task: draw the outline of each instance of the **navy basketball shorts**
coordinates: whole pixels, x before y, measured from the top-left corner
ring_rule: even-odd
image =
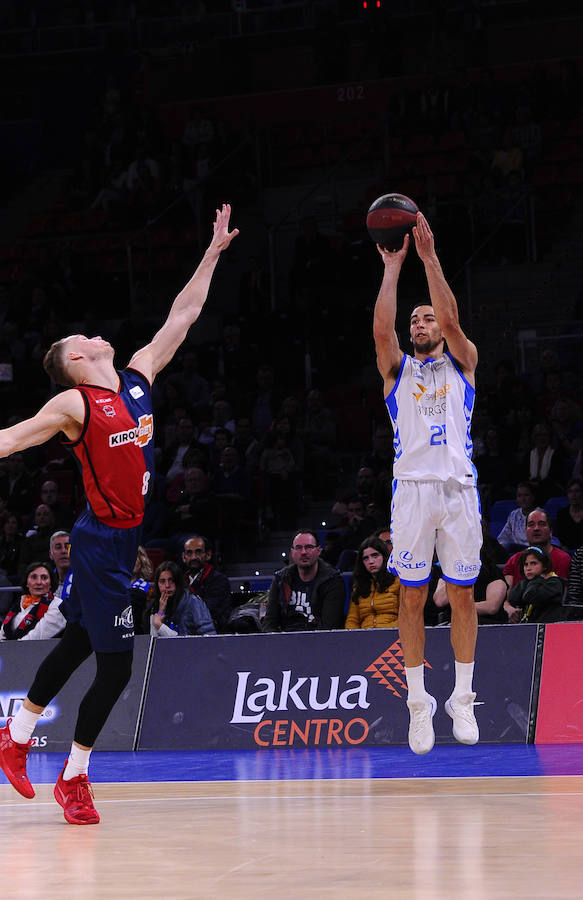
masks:
[[[63,604],[63,612],[68,621],[80,623],[87,631],[94,651],[103,652],[119,652],[131,650],[133,646],[134,628],[130,595],[129,591],[141,536],[141,526],[124,529],[111,527],[100,522],[91,511],[87,510],[79,516],[70,534],[70,556],[73,575],[70,596]]]

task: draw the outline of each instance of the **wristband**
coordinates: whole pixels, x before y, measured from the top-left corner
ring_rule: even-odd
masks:
[[[160,610],[159,610],[157,614],[162,618],[166,617],[165,616],[165,612]]]

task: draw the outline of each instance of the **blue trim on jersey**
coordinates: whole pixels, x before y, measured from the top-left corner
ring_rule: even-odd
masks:
[[[396,380],[394,385],[389,394],[384,399],[392,419],[393,417],[391,411],[393,408],[396,416],[397,405],[395,395],[400,382],[407,357],[407,355],[403,354]]]
[[[399,385],[406,360],[406,354],[403,354],[396,381],[390,393],[385,399],[386,406],[393,425],[394,435],[393,444],[395,460],[399,459],[403,452],[399,431],[397,424],[398,406],[396,398],[396,391]]]

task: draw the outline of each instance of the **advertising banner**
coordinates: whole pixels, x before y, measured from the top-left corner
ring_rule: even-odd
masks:
[[[545,626],[545,635],[535,741],[537,743],[556,743],[583,742],[583,682],[581,677],[583,654],[583,623],[553,623]]]
[[[225,749],[324,746],[386,745],[407,744],[408,715],[402,653],[396,629],[198,637],[155,642],[138,749]],[[475,680],[478,692],[476,712],[483,742],[527,742],[537,631],[537,625],[511,626],[483,626],[479,633]],[[426,689],[438,699],[438,710],[434,720],[437,743],[454,743],[450,721],[442,706],[454,687],[454,669],[449,628],[427,629],[426,660]]]
[[[95,678],[95,659],[93,655],[82,664],[55,698],[46,708],[37,725],[33,738],[35,747],[48,751],[69,752],[76,722],[79,703]],[[56,644],[56,640],[40,641],[8,641],[0,643],[0,726],[4,724],[20,707],[35,676],[38,666]],[[132,677],[114,708],[95,745],[97,750],[133,750],[135,735],[151,640],[150,636],[136,636]]]

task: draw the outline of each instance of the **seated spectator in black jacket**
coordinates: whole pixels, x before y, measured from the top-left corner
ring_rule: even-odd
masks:
[[[338,629],[344,627],[344,610],[346,594],[343,579],[339,572],[320,558],[321,549],[317,535],[310,530],[297,533],[293,539],[291,549],[291,564],[276,572],[269,593],[266,613],[262,625],[263,632]]]
[[[230,583],[227,577],[216,569],[212,563],[213,549],[210,540],[204,536],[197,533],[185,539],[182,551],[182,563],[185,568],[184,577],[186,587],[193,593],[198,595],[207,605],[218,633],[225,631],[228,618],[232,610],[231,593]]]
[[[551,622],[560,621],[565,617],[562,602],[564,583],[553,571],[551,556],[546,550],[533,546],[525,549],[520,556],[520,570],[523,578],[513,586],[504,605],[510,623],[529,622]]]

